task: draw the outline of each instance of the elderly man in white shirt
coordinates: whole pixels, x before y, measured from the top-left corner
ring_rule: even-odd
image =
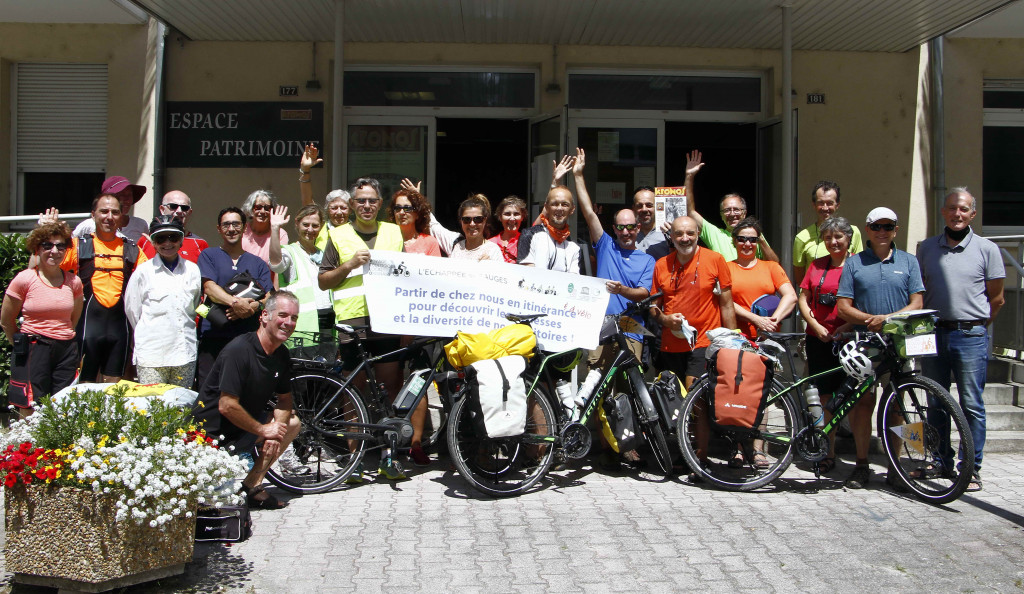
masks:
[[[197,353],[196,311],[202,292],[200,271],[197,265],[178,255],[185,234],[181,222],[168,215],[159,215],[150,225],[150,236],[158,256],[141,264],[132,276],[124,295],[125,311],[134,331],[134,359],[140,384],[165,383],[191,388],[195,374]]]

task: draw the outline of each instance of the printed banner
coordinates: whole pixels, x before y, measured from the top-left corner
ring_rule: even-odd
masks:
[[[363,268],[365,291],[372,329],[382,333],[422,336],[454,336],[459,331],[470,333],[484,332],[509,325],[504,314],[547,314],[531,323],[539,345],[546,351],[560,351],[575,348],[593,349],[597,346],[599,334],[609,297],[602,279],[500,262],[473,262],[413,254],[371,250],[371,262]]]

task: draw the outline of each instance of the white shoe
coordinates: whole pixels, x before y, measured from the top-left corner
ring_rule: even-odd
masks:
[[[277,461],[282,470],[291,475],[306,475],[312,472],[308,466],[302,464],[295,452],[291,444],[288,447],[281,455]]]

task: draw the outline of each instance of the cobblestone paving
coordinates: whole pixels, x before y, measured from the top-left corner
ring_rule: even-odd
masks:
[[[476,497],[444,460],[396,485],[383,480],[327,494],[294,498],[286,510],[254,512],[254,537],[239,545],[197,545],[194,561],[183,576],[125,590],[129,592],[487,592],[632,592],[709,591],[720,592],[865,591],[1024,592],[1024,455],[986,455],[984,492],[968,494],[949,506],[933,507],[893,492],[884,486],[884,467],[878,464],[869,490],[844,490],[840,481],[853,467],[842,462],[816,489],[812,475],[794,466],[773,488],[754,493],[723,492],[673,479],[659,482],[644,474],[593,472],[588,462],[553,475],[543,490],[513,499],[498,500]],[[1,591],[43,592],[48,590],[14,585],[6,574]]]

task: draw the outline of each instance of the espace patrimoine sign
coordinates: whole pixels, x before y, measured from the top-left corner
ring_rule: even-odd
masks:
[[[294,168],[307,143],[312,143],[319,147],[323,147],[323,104],[319,102],[168,102],[166,125],[166,158],[168,167],[221,168]]]

